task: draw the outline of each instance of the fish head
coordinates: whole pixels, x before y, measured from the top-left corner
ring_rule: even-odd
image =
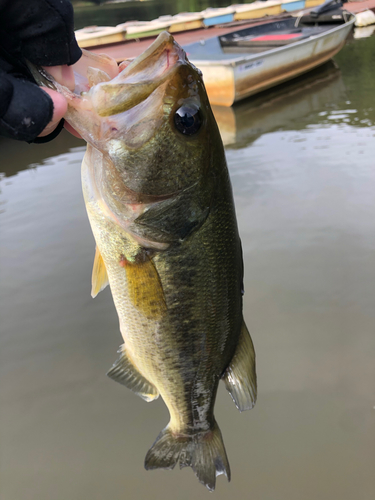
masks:
[[[169,33],[163,32],[145,52],[133,60],[120,65],[120,72],[112,78],[102,70],[85,65],[86,79],[81,75],[76,93],[67,96],[69,105],[66,119],[82,136],[89,143],[103,154],[105,169],[102,177],[111,185],[112,195],[126,202],[132,192],[140,203],[143,197],[167,197],[186,189],[210,175],[210,167],[214,161],[215,151],[222,148],[219,132],[210,107],[200,71],[188,61],[186,54]]]

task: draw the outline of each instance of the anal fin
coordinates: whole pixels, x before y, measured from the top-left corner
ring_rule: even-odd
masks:
[[[253,344],[245,322],[243,321],[238,345],[232,360],[224,373],[223,378],[225,386],[235,403],[237,408],[241,411],[251,409],[255,404],[257,396],[257,385],[255,365],[255,353]]]
[[[92,287],[91,294],[93,298],[97,296],[99,292],[103,290],[109,283],[106,268],[102,256],[97,246],[96,249],[93,268],[92,275]]]
[[[122,345],[119,350],[120,356],[118,360],[114,364],[107,374],[110,378],[127,387],[146,401],[149,402],[159,397],[159,393],[156,387],[151,383],[136,369],[126,353],[125,345]]]

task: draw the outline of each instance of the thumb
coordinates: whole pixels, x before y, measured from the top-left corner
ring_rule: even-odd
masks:
[[[49,88],[41,87],[41,90],[47,93],[52,100],[53,104],[53,112],[52,119],[44,129],[39,135],[38,137],[43,137],[48,135],[53,132],[61,120],[64,116],[67,110],[67,103],[66,99],[62,95],[55,91]]]

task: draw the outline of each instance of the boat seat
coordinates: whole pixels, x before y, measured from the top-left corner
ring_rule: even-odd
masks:
[[[221,37],[220,41],[222,46],[231,47],[272,47],[283,46],[306,38],[310,36],[310,34],[305,33],[300,29],[296,29],[292,30],[273,32],[250,36],[237,37],[229,39]]]

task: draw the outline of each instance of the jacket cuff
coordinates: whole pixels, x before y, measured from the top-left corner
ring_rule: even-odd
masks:
[[[27,142],[32,143],[40,144],[49,142],[58,136],[61,131],[64,127],[65,120],[61,119],[58,125],[54,131],[48,135],[46,136],[41,137],[37,137],[33,140]]]
[[[41,133],[51,120],[53,115],[53,102],[50,96],[36,85],[27,81],[15,78],[10,75],[0,74],[0,99],[2,102],[0,118],[0,134],[13,139],[31,142]]]

